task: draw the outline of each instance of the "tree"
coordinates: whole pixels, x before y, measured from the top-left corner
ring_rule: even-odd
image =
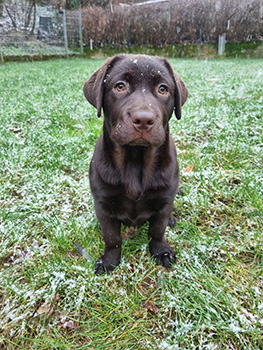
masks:
[[[6,1],[4,4],[5,9],[11,21],[12,25],[16,31],[18,27],[22,27],[22,28],[25,32],[32,35],[35,27],[36,17],[36,0],[9,0],[8,3]]]

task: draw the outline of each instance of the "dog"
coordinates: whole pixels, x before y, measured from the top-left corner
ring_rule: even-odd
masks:
[[[104,116],[103,131],[96,144],[90,167],[89,175],[91,191],[93,196],[96,215],[99,222],[105,244],[104,254],[97,260],[95,270],[96,274],[109,273],[120,263],[122,241],[120,231],[121,225],[141,227],[145,222],[149,222],[148,234],[150,239],[149,249],[157,264],[162,265],[168,269],[175,260],[175,253],[165,239],[165,231],[167,224],[174,225],[175,221],[171,215],[173,208],[174,199],[178,191],[179,181],[179,170],[175,145],[169,132],[169,121],[174,111],[178,121],[181,117],[181,107],[186,101],[188,94],[187,87],[181,78],[175,73],[170,64],[165,58],[143,55],[120,54],[108,59],[85,83],[83,89],[85,97],[97,110],[97,116],[100,117],[103,109]]]

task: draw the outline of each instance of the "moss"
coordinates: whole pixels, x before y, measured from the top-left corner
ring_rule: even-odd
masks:
[[[263,58],[263,42],[230,42],[226,44],[226,50],[224,55],[218,57],[217,44],[215,43],[211,43],[199,44],[193,43],[169,45],[160,47],[154,46],[144,47],[146,46],[116,47],[105,47],[98,49],[91,50],[88,48],[84,49],[86,58],[104,59],[119,53],[129,53],[140,54],[157,55],[172,58],[190,58],[199,59],[221,57],[248,58]],[[53,54],[47,53],[41,53],[32,55],[24,54],[13,54],[3,56],[4,61],[14,61],[37,60],[44,60],[56,58],[61,58],[65,57],[65,53],[57,53]],[[68,57],[81,56],[78,52],[71,51]]]
[[[230,43],[226,43],[226,52],[225,56],[228,57],[249,58],[262,58],[263,56],[263,46],[262,42],[228,42]]]
[[[97,58],[102,59],[120,53],[128,53],[141,54],[158,55],[173,58],[211,58],[218,57],[217,44],[213,43],[197,44],[189,44],[179,44],[156,47],[155,46],[147,47],[140,46],[108,48],[106,47],[93,50],[85,49],[85,53],[88,58]],[[221,57],[256,58],[263,57],[263,44],[260,42],[235,42],[233,43],[226,43],[226,49],[225,54]]]

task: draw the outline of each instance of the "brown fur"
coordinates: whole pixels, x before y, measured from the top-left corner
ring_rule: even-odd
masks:
[[[172,249],[165,240],[164,233],[172,211],[174,198],[178,190],[179,174],[175,145],[170,135],[168,122],[174,110],[177,119],[181,119],[181,108],[187,97],[188,91],[183,81],[174,71],[166,59],[141,55],[118,55],[107,60],[100,69],[93,74],[84,86],[84,93],[87,99],[97,110],[97,115],[101,116],[101,108],[104,113],[104,121],[103,132],[97,141],[92,161],[90,167],[90,183],[97,217],[100,224],[105,244],[104,255],[96,262],[96,273],[110,272],[119,264],[121,255],[121,244],[120,227],[122,223],[131,226],[140,226],[149,221],[150,251],[158,263],[168,268],[175,260],[175,255]]]

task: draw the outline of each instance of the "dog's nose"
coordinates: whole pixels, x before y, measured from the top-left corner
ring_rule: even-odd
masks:
[[[153,127],[155,120],[154,115],[149,111],[137,111],[133,113],[132,118],[132,122],[134,126],[135,129],[140,131],[144,130],[148,131]]]

